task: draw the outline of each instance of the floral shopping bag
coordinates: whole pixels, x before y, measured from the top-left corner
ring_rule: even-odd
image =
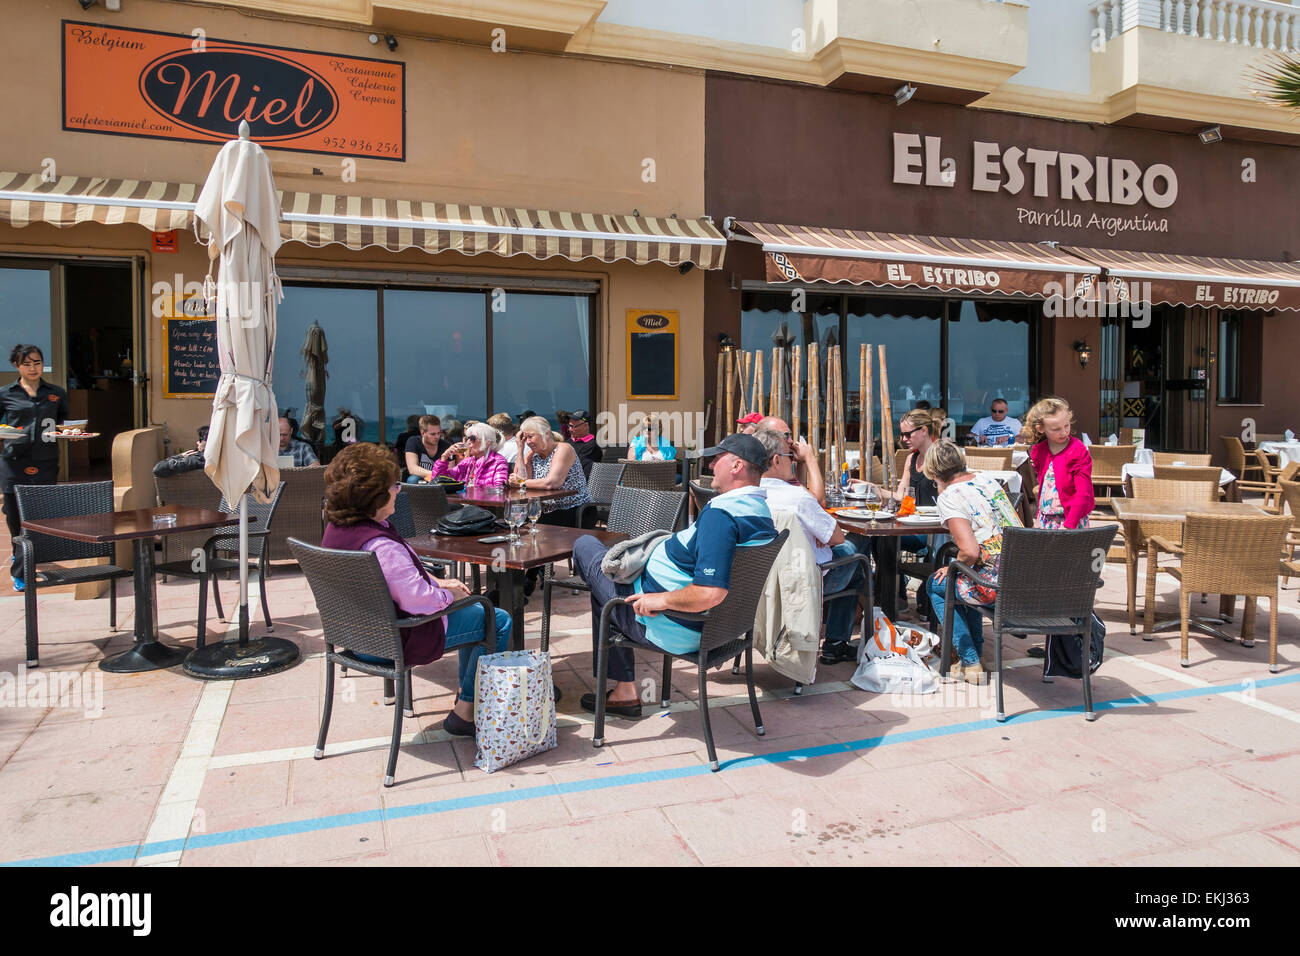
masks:
[[[476,677],[475,718],[477,749],[475,765],[489,773],[556,747],[555,707],[551,665],[548,653],[539,651],[515,651],[481,656]]]

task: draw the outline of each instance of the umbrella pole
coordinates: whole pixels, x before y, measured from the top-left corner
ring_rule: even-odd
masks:
[[[247,491],[240,497],[239,522],[239,550],[240,572],[239,607],[239,647],[246,647],[249,639],[248,576],[248,514]]]

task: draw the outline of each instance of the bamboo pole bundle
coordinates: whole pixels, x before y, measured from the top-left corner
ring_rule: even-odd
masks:
[[[808,347],[808,415],[809,439],[814,455],[814,466],[821,472],[820,431],[820,371],[817,342],[811,342]]]
[[[792,386],[791,391],[791,415],[792,439],[797,441],[800,434],[801,418],[800,414],[801,408],[801,348],[797,344],[793,346],[791,361]]]
[[[754,400],[752,404],[752,411],[762,415],[766,415],[764,404],[764,357],[761,350],[755,350],[754,355],[755,367],[753,383],[753,390]]]
[[[867,399],[868,389],[866,365],[866,353],[867,347],[864,343],[860,346],[859,363],[859,403],[858,480],[870,480],[870,447],[867,443],[867,438],[869,431],[866,425]]]
[[[896,476],[893,475],[895,450],[894,446],[892,417],[886,360],[886,348],[883,344],[878,346],[879,356],[882,421],[882,454],[885,482],[887,486],[895,483]]]
[[[842,346],[836,345],[834,349],[833,369],[834,381],[833,403],[831,411],[834,423],[834,454],[833,463],[835,470],[834,478],[838,483],[843,463],[846,444],[845,439],[845,396],[842,360]]]
[[[725,410],[725,420],[720,423],[723,430],[724,435],[730,434],[734,423],[734,407],[733,403],[735,390],[733,368],[735,356],[735,347],[726,347],[724,351],[725,366],[724,377],[726,381]],[[720,415],[724,409],[719,408]]]
[[[736,416],[731,416],[728,425],[728,434],[734,433],[736,429],[736,419],[744,416],[748,413],[747,358],[747,353],[737,351],[735,361],[735,373],[733,377],[732,389],[739,392],[739,398]]]
[[[716,384],[716,401],[714,407],[715,421],[714,430],[715,434],[714,445],[718,444],[723,436],[723,419],[724,381],[726,381],[726,363],[727,349],[723,348],[717,355]]]
[[[772,350],[772,375],[771,392],[769,406],[769,415],[776,416],[782,416],[782,399],[783,395],[782,380],[784,373],[783,352],[781,348],[775,346]]]
[[[860,361],[863,369],[862,381],[862,422],[861,427],[864,438],[864,448],[863,452],[866,471],[865,480],[872,481],[871,462],[873,455],[874,383],[873,379],[874,355],[871,345],[863,344]]]

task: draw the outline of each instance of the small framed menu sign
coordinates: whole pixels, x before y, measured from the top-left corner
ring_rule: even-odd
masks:
[[[165,373],[164,398],[183,398],[210,399],[216,390],[220,372],[215,318],[164,317],[163,321],[164,365]]]
[[[678,311],[672,310],[627,309],[626,313],[627,331],[627,356],[628,398],[633,399],[677,399],[679,375],[678,360]]]

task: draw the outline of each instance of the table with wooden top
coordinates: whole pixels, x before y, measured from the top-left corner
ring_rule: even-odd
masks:
[[[154,537],[228,527],[238,524],[238,515],[184,505],[174,505],[143,509],[126,510],[96,515],[28,520],[22,523],[25,530],[90,543],[104,543],[128,540],[133,542],[134,568],[134,645],[130,650],[99,662],[99,668],[106,671],[134,673],[168,668],[180,663],[191,653],[188,649],[171,647],[159,642],[155,617],[154,564]],[[157,525],[154,519],[160,515],[176,515],[175,524]]]
[[[947,533],[947,529],[937,518],[923,523],[901,522],[881,511],[873,528],[869,519],[847,518],[840,513],[834,515],[839,526],[847,534],[854,534],[880,539],[876,548],[876,561],[878,585],[875,591],[876,601],[890,621],[897,620],[897,604],[899,557],[899,542],[902,537],[915,535],[924,536]]]
[[[520,543],[515,545],[505,542],[484,543],[482,536],[420,535],[407,539],[407,543],[421,556],[441,561],[460,562],[485,566],[488,570],[488,589],[497,589],[499,605],[512,615],[511,650],[524,649],[524,584],[526,571],[570,558],[575,541],[583,535],[591,535],[608,545],[627,538],[623,533],[539,524],[536,537],[526,531],[520,534]]]
[[[1138,522],[1146,521],[1184,524],[1189,514],[1205,514],[1235,516],[1261,516],[1267,513],[1253,504],[1241,502],[1226,502],[1164,501],[1151,499],[1115,497],[1111,501],[1117,520],[1123,525],[1125,541],[1128,613],[1131,633],[1136,633],[1136,558],[1146,550],[1146,542],[1138,540]],[[1220,595],[1220,617],[1216,619],[1193,618],[1188,625],[1215,636],[1226,637],[1224,633],[1210,625],[1231,620],[1235,607],[1236,595]],[[1157,626],[1157,631],[1180,625],[1178,620]]]
[[[449,502],[479,506],[492,511],[502,510],[512,501],[528,501],[537,500],[544,501],[574,496],[575,492],[571,489],[511,489],[498,486],[468,486],[461,491],[447,496]]]

